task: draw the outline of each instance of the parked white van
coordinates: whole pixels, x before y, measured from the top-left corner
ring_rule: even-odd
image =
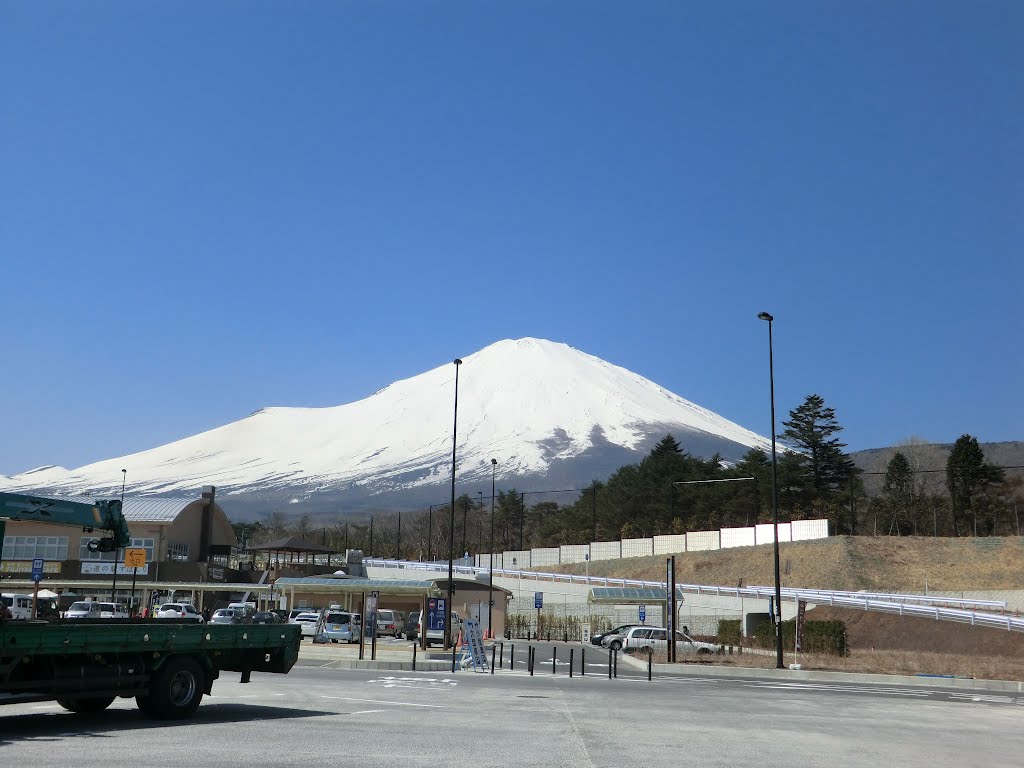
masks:
[[[28,595],[11,593],[2,593],[2,602],[11,612],[13,619],[30,619],[32,611],[32,596]]]

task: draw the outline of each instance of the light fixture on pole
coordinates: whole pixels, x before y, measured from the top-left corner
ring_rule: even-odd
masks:
[[[779,548],[778,521],[777,462],[774,387],[773,348],[772,324],[774,317],[766,312],[759,312],[758,319],[768,322],[771,419],[772,494],[774,560],[775,599],[773,620],[775,624],[776,642],[776,654],[777,668],[784,669],[781,618],[780,546]]]
[[[456,451],[457,447],[457,421],[459,368],[463,361],[457,358],[452,362],[455,366],[455,380],[453,418],[453,441],[451,483],[451,497],[449,515],[449,524],[448,577],[446,610],[447,614],[444,618],[445,636],[445,649],[452,646],[451,619],[453,592],[453,565],[455,514]],[[452,672],[455,672],[455,660],[453,654],[452,667]]]
[[[492,488],[490,522],[489,568],[488,593],[489,600],[488,609],[488,631],[493,639],[494,635],[492,622],[494,601],[493,590],[494,541],[494,511],[495,491],[496,459],[491,458],[492,472]]]

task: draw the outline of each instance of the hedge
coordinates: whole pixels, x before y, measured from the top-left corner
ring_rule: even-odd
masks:
[[[842,656],[848,655],[848,648],[845,624],[841,621],[818,621],[806,620],[804,626],[803,652],[828,654]],[[774,628],[771,621],[764,621],[755,628],[753,639],[757,645],[764,647],[773,647],[775,642]],[[792,650],[795,646],[795,618],[782,622],[783,647]]]

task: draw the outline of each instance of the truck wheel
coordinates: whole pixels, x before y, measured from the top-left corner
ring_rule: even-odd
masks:
[[[82,698],[74,699],[56,699],[57,703],[62,707],[72,712],[84,714],[98,712],[104,710],[113,702],[114,697],[109,697]]]
[[[171,657],[157,673],[150,687],[149,695],[144,699],[145,704],[137,701],[145,714],[158,719],[180,719],[191,715],[198,707],[203,696],[205,680],[203,671],[196,661],[188,657]]]

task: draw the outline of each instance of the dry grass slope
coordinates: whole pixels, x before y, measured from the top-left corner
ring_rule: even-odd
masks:
[[[828,539],[780,544],[783,586],[825,589],[916,592],[931,591],[1024,589],[1024,538],[832,537]],[[774,582],[772,546],[761,546],[676,554],[677,578],[682,583],[728,586],[770,585]],[[648,557],[594,562],[589,565],[591,575],[664,581],[665,555]],[[585,573],[584,563],[543,569],[569,573]]]

